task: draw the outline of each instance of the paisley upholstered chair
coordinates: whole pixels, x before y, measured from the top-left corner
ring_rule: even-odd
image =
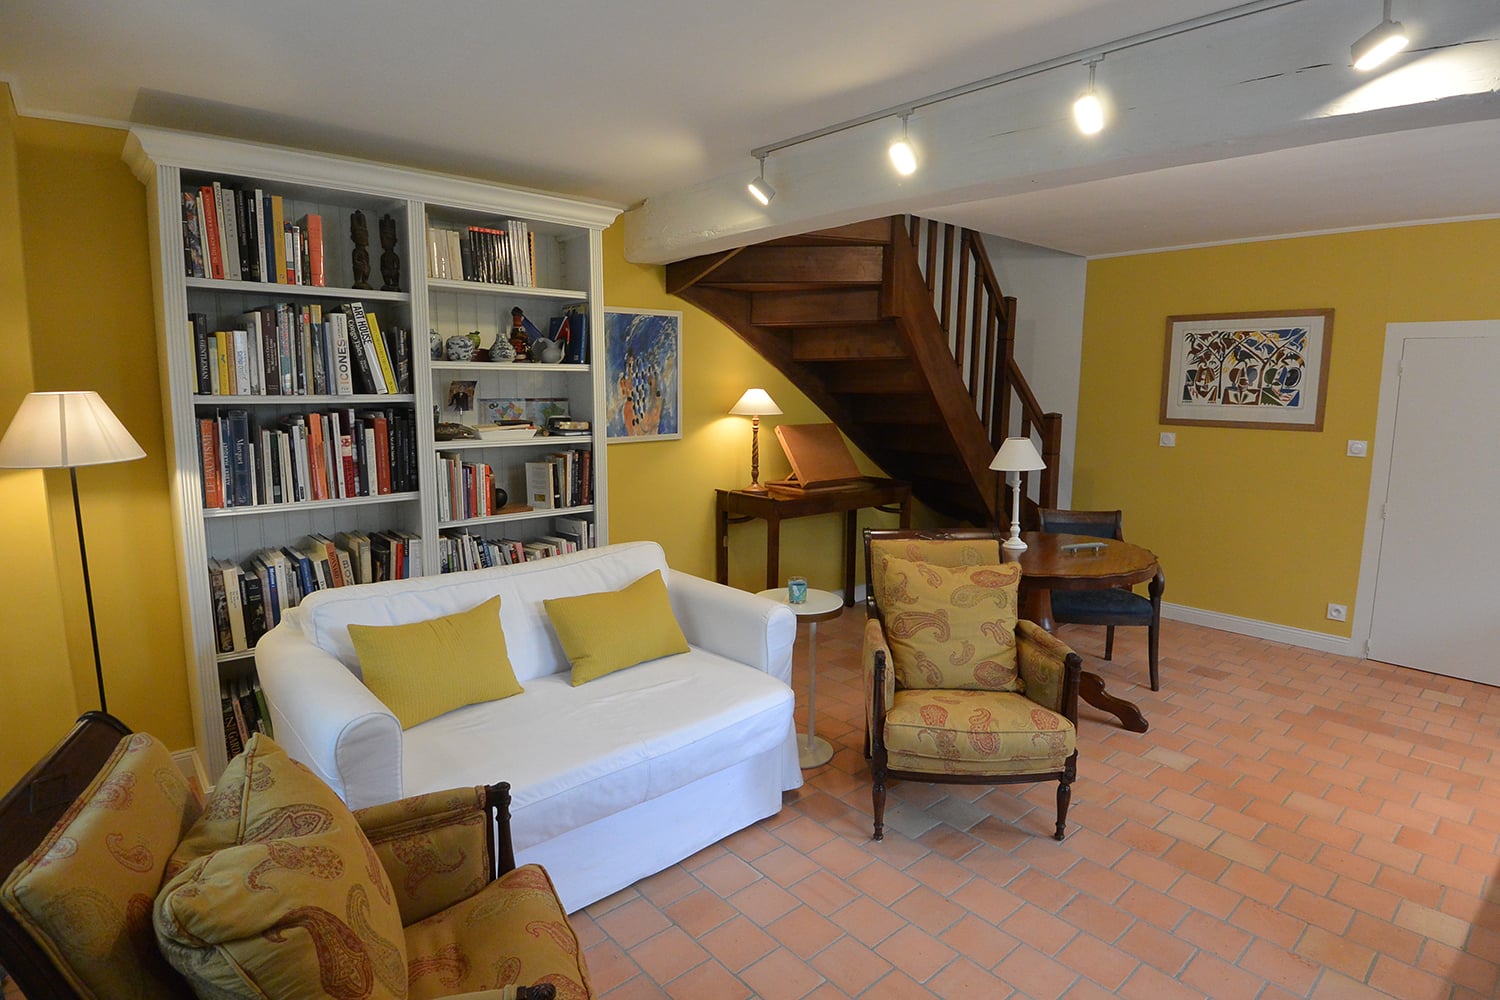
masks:
[[[1076,735],[1080,657],[1040,627],[1016,617],[1020,565],[1002,562],[998,540],[990,531],[865,530],[868,619],[864,639],[867,748],[872,770],[874,839],[883,839],[887,783],[891,779],[945,783],[1008,783],[1058,781],[1055,839],[1062,840],[1077,762]]]
[[[168,998],[200,996],[469,997],[496,1000],[548,1000],[592,996],[581,949],[544,869],[514,864],[509,831],[509,789],[503,784],[417,796],[352,814],[320,780],[261,735],[230,763],[207,801],[200,801],[158,739],[131,732],[114,717],[91,711],[0,803],[0,962],[29,998]]]

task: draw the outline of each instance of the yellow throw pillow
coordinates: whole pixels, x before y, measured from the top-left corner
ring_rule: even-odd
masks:
[[[394,713],[404,730],[462,706],[510,697],[523,691],[512,668],[499,618],[500,598],[496,596],[472,609],[452,615],[400,626],[349,625],[349,633],[360,662],[365,685]]]
[[[594,593],[565,598],[549,599],[542,601],[572,668],[571,683],[576,686],[618,670],[664,656],[688,652],[689,646],[672,612],[670,600],[660,571],[654,571],[618,591]]]
[[[199,996],[265,998],[363,997],[372,1000],[404,1000],[408,994],[404,930],[389,878],[351,812],[325,784],[263,734],[257,734],[225,772],[226,790],[211,799],[202,822],[174,853],[170,868],[179,871],[162,888],[155,901],[154,922],[160,952],[192,984]]]
[[[1021,691],[1016,649],[1017,593],[1021,572],[1018,564],[942,566],[884,555],[878,557],[877,594],[896,671],[897,685],[904,689],[967,689]]]

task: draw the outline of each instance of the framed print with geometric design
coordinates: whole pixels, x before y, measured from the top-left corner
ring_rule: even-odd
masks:
[[[1322,430],[1333,321],[1332,308],[1168,316],[1160,423],[1312,431]]]

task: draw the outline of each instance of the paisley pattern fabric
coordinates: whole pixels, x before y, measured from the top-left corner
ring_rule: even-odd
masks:
[[[355,817],[372,845],[377,864],[390,874],[403,925],[412,924],[480,891],[489,880],[491,844],[482,788],[461,788],[409,797],[399,801],[356,811]]]
[[[891,769],[940,773],[1023,774],[1059,770],[1076,746],[1076,729],[1067,718],[1039,705],[1020,693],[970,690],[898,690],[884,721],[883,735]]]
[[[1015,692],[1024,687],[1017,669],[1016,643],[1017,593],[1021,572],[1018,564],[984,563],[949,566],[901,558],[888,552],[871,553],[876,565],[874,584],[896,670],[898,687],[913,689],[971,689]],[[967,542],[926,542],[927,546],[955,545],[961,552],[973,548]]]
[[[867,734],[878,731],[874,714],[874,674],[876,653],[884,653],[886,665],[883,704],[888,709],[893,702],[896,688],[895,673],[889,647],[885,639],[884,632],[878,620],[868,619],[865,626],[863,650],[864,682]]]
[[[346,1000],[407,997],[406,956],[400,914],[390,882],[351,812],[324,783],[267,737],[258,734],[229,766],[211,798],[204,820],[183,841],[174,856],[176,875],[160,890],[154,912],[157,941],[166,957],[202,995],[218,997],[331,998]]]
[[[192,991],[158,953],[151,924],[152,905],[171,852],[198,815],[201,804],[180,773],[164,745],[145,733],[124,737],[91,784],[61,818],[32,855],[9,875],[0,891],[0,902],[50,953],[81,994],[109,998],[191,998]]]
[[[550,984],[556,988],[558,1000],[586,1000],[593,995],[580,943],[559,904],[552,884],[544,869],[535,865],[522,865],[488,885],[476,895],[406,929],[406,946],[411,999],[418,1000],[486,989],[502,989],[519,985]]]
[[[1017,625],[1018,649],[1018,664],[1026,696],[1035,703],[1056,712],[1062,712],[1063,687],[1066,657],[1073,651],[1066,644],[1034,622],[1022,620]]]

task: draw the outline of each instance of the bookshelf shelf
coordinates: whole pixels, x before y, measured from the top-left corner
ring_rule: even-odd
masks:
[[[186,288],[217,293],[231,292],[276,297],[299,297],[351,301],[410,302],[410,293],[400,291],[362,290],[338,287],[288,284],[194,277],[185,278]]]
[[[203,517],[209,519],[252,516],[293,512],[301,510],[310,511],[382,504],[410,502],[421,499],[420,492],[413,491],[364,497],[352,497],[326,500],[285,503],[265,503],[242,507],[212,508],[203,510]]]
[[[572,516],[595,513],[596,509],[595,505],[583,505],[567,508],[546,508],[500,514],[454,521],[441,522],[439,526],[442,531],[510,522],[520,522],[552,518],[558,516]]]
[[[236,704],[246,716],[255,714],[253,649],[257,606],[265,612],[264,627],[308,590],[392,574],[437,574],[444,532],[506,522],[515,540],[536,544],[581,520],[598,545],[607,542],[602,367],[589,364],[587,334],[602,325],[602,232],[619,214],[615,208],[448,176],[257,144],[141,127],[132,130],[123,156],[147,188],[174,511],[180,523],[177,557],[195,738],[207,775],[215,780],[229,759]],[[512,496],[524,496],[524,465],[544,450],[588,451],[592,504],[439,523],[439,451],[459,451]],[[466,423],[477,423],[477,401],[534,402],[593,422],[593,435],[517,442],[435,442],[433,416],[447,405],[454,380],[474,382]],[[429,358],[427,330],[445,339],[479,330],[484,347],[511,331],[516,306],[524,311],[523,329],[544,337],[566,320],[581,364],[453,363]],[[303,495],[332,470],[347,470],[351,453],[363,477],[390,477],[395,493],[207,508],[212,488],[243,487],[248,464],[258,496]],[[469,256],[513,283],[497,284],[436,275],[426,243],[435,227],[469,238]],[[225,369],[226,350],[238,366],[250,365],[250,384],[332,387],[349,363],[345,393],[249,395],[204,391],[243,383],[244,368]],[[242,279],[285,273],[306,275],[303,285]],[[225,615],[245,615],[241,635],[224,638]],[[497,233],[514,234],[514,249],[502,257]],[[395,280],[384,248],[395,233]],[[277,560],[296,564],[291,579],[278,575]],[[363,330],[357,305],[379,322]],[[379,377],[397,392],[367,391]],[[399,291],[353,288],[360,280]],[[225,610],[233,586],[241,608]]]

